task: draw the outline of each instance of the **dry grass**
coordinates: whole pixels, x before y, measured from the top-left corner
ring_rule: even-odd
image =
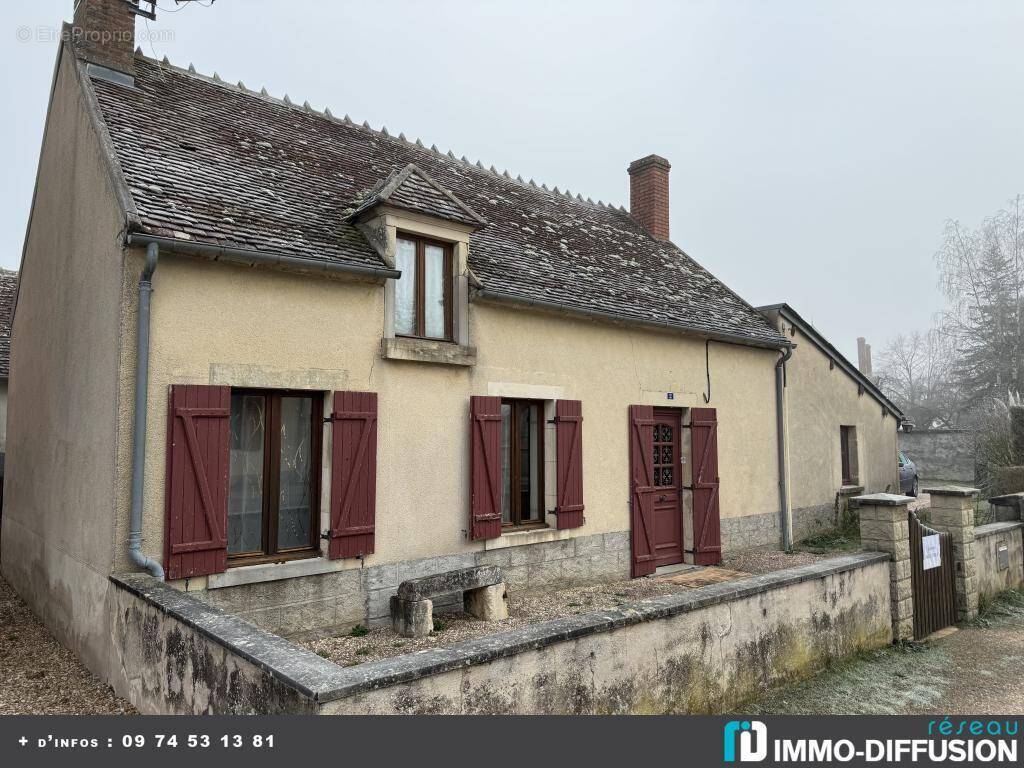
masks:
[[[0,698],[0,714],[137,714],[128,702],[116,696],[110,687],[92,675],[69,650],[60,645],[8,584],[0,576]]]

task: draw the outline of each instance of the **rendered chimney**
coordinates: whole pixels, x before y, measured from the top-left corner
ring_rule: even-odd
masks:
[[[139,9],[137,3],[126,0],[75,0],[72,36],[78,56],[86,61],[130,76],[134,75],[135,17]]]
[[[858,337],[857,341],[858,349],[858,368],[861,373],[870,377],[872,373],[871,346],[867,344],[864,337]]]
[[[654,237],[660,240],[669,240],[669,175],[671,164],[664,158],[653,154],[631,163],[628,168],[630,179],[630,214]]]

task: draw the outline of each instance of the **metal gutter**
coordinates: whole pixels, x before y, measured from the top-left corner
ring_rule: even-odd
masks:
[[[782,350],[781,355],[775,366],[778,469],[779,479],[780,521],[783,550],[789,552],[792,548],[792,522],[791,511],[789,507],[788,472],[787,460],[785,418],[785,363],[792,357],[793,347]]]
[[[636,318],[601,310],[589,309],[566,303],[523,296],[485,289],[480,289],[473,292],[473,297],[485,301],[546,309],[599,320],[656,328],[690,334],[709,339],[745,346],[776,350],[789,349],[794,345],[782,338],[777,342],[759,339],[739,334],[715,331],[679,323]]]
[[[159,246],[151,242],[147,247],[145,266],[139,281],[139,306],[137,324],[136,379],[135,387],[131,487],[130,526],[128,542],[128,557],[134,564],[147,570],[156,578],[162,581],[165,577],[161,564],[141,552],[145,449],[147,429],[147,416],[151,295],[153,291],[152,276],[157,266],[159,255]]]
[[[274,266],[316,272],[349,274],[367,277],[386,278],[399,278],[402,271],[390,268],[330,262],[302,257],[189,241],[168,237],[150,235],[142,233],[130,233],[125,240],[129,246],[155,245],[173,252],[207,258],[212,260],[253,265]]]

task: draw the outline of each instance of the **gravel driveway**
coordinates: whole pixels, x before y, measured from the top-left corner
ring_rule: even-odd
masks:
[[[0,576],[0,715],[21,714],[137,714],[128,702],[116,696],[110,687],[92,675],[71,652],[58,643],[9,585]]]
[[[927,643],[888,648],[866,654],[807,681],[782,688],[741,707],[740,712],[752,714],[911,714],[1014,715],[1024,711],[1024,689],[1020,682],[1020,671],[1024,662],[1024,593],[1008,593],[979,620],[942,639]]]

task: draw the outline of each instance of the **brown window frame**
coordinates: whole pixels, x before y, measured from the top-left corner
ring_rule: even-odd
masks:
[[[396,333],[397,337],[422,339],[438,341],[453,341],[453,298],[452,293],[453,259],[452,244],[407,232],[399,231],[396,239],[414,242],[416,246],[416,284],[414,289],[415,303],[415,333],[408,334]],[[427,336],[425,316],[425,248],[429,245],[438,247],[444,250],[444,275],[443,286],[444,294],[445,328],[443,337]]]
[[[852,486],[857,484],[859,478],[853,477],[853,470],[854,464],[850,456],[851,449],[856,450],[856,441],[855,436],[851,447],[851,435],[855,435],[855,426],[851,425],[840,425],[841,480],[843,486]]]
[[[510,507],[510,521],[502,521],[503,531],[536,529],[548,527],[546,520],[546,487],[544,458],[545,454],[545,401],[519,398],[502,398],[501,404],[511,406],[510,453],[509,491]],[[538,427],[539,431],[537,465],[539,493],[539,519],[522,521],[522,495],[516,490],[521,487],[522,474],[521,451],[521,438],[518,427],[522,407],[536,407],[538,411]]]
[[[229,567],[282,562],[320,556],[320,511],[323,452],[323,393],[306,390],[243,388],[231,388],[231,395],[257,395],[265,398],[266,410],[266,425],[264,429],[262,533],[263,547],[261,551],[228,554],[227,563]],[[280,403],[282,397],[302,397],[311,399],[311,460],[312,472],[310,494],[310,541],[304,546],[279,550],[277,545],[278,538],[280,483]]]

